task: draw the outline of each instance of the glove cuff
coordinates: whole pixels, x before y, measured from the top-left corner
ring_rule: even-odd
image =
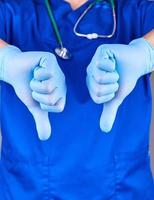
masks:
[[[145,42],[149,50],[150,57],[151,63],[151,68],[148,70],[152,70],[150,72],[154,71],[154,48],[147,40],[143,38],[143,39]]]
[[[9,59],[9,56],[8,58],[6,57],[10,54],[15,54],[20,52],[22,51],[18,48],[12,45],[6,45],[6,46],[0,49],[0,81],[6,81],[5,73],[5,69],[6,65],[5,64],[5,60]]]
[[[144,51],[145,51],[146,59],[147,59],[146,62],[146,66],[145,66],[146,68],[144,74],[146,74],[151,73],[154,69],[154,49],[150,43],[145,39],[143,38],[138,38],[140,39],[136,39],[131,42],[130,45],[136,45],[140,46],[140,49]],[[138,59],[140,59],[139,57]]]

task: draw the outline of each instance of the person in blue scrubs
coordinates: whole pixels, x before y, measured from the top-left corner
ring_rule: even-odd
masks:
[[[132,92],[126,98],[119,108],[114,124],[109,134],[107,134],[100,129],[99,122],[102,111],[102,105],[95,103],[92,99],[88,89],[86,79],[88,67],[101,44],[124,44],[128,45],[132,40],[142,37],[154,28],[154,2],[146,0],[115,0],[116,7],[117,29],[115,35],[111,38],[99,38],[95,40],[90,40],[76,36],[72,30],[78,18],[92,1],[87,1],[77,9],[73,10],[68,2],[61,0],[50,0],[57,24],[63,39],[63,43],[72,52],[72,58],[69,60],[64,60],[60,58],[55,54],[54,50],[57,45],[57,41],[43,0],[0,0],[0,38],[9,44],[13,45],[7,53],[12,55],[7,60],[12,69],[10,74],[12,86],[6,81],[1,81],[1,118],[2,140],[2,150],[0,164],[0,200],[102,200],[116,199],[127,200],[154,200],[154,186],[153,179],[150,168],[149,149],[149,133],[151,114],[151,102],[150,79],[149,74],[141,76]],[[49,68],[57,78],[55,82],[61,86],[64,81],[66,81],[67,89],[63,87],[63,107],[59,109],[60,113],[49,112],[49,118],[52,128],[51,136],[46,140],[39,140],[33,117],[25,105],[21,100],[23,96],[19,99],[18,91],[25,93],[21,86],[15,91],[12,85],[15,85],[18,79],[18,87],[23,85],[27,63],[32,62],[37,58],[34,65],[40,60],[42,65],[47,61],[41,59],[47,56],[49,59],[47,65],[51,62],[56,67],[56,71],[51,68]],[[107,34],[111,31],[113,26],[111,3],[107,0],[102,3],[95,5],[83,20],[79,27],[80,31],[85,33],[93,31],[102,34]],[[37,67],[31,75],[31,79],[35,76],[36,80],[40,75]],[[24,70],[21,76],[16,71],[16,66]],[[45,124],[47,119],[42,121],[40,120],[38,124]],[[30,84],[33,89],[35,85]],[[66,92],[67,96],[65,101]]]

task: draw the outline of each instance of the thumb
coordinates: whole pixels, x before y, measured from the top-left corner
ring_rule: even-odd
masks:
[[[110,132],[113,126],[116,116],[118,109],[121,104],[123,100],[118,99],[114,99],[104,104],[104,106],[102,114],[100,120],[100,126],[101,130],[107,133]]]
[[[107,133],[110,132],[114,123],[118,109],[123,100],[121,99],[119,94],[118,93],[117,97],[110,101],[106,103],[104,103],[103,111],[100,119],[100,127],[102,131]],[[114,67],[115,65],[115,61],[113,52],[106,48],[105,44],[103,47],[105,48],[103,52],[103,58],[106,59],[104,58],[108,59],[114,63]]]
[[[35,121],[36,127],[38,134],[39,139],[42,140],[46,140],[50,137],[51,133],[51,127],[48,115],[48,112],[42,110],[38,107],[30,107],[32,108],[28,108],[31,113],[32,114]]]

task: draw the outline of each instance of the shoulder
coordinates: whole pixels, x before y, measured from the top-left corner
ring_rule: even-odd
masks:
[[[8,29],[18,23],[19,25],[27,23],[29,21],[36,20],[39,13],[43,10],[44,4],[44,0],[0,0],[0,12],[2,16],[2,20],[3,20],[6,27],[6,29]]]
[[[142,0],[140,6],[141,20],[143,28],[143,30],[144,34],[150,31],[154,28],[154,0]]]
[[[127,24],[129,28],[131,23],[131,28],[137,31],[141,30],[142,34],[144,34],[154,28],[154,0],[116,0],[116,3],[118,16],[121,20],[121,23],[126,24]]]
[[[28,12],[30,13],[33,9],[34,11],[35,6],[43,4],[43,0],[0,0],[0,9],[5,10],[5,14],[11,13],[15,14],[20,13],[25,14],[23,13],[28,13]]]
[[[145,8],[150,6],[154,6],[154,0],[115,0],[117,5],[119,5],[121,8],[132,7],[135,9],[140,9]]]
[[[0,0],[0,37],[1,39],[5,35],[7,38],[7,42],[10,42],[10,38],[15,37],[16,34],[22,30],[26,30],[26,29],[28,25],[26,24],[29,24],[29,26],[33,26],[34,23],[36,23],[36,21],[38,13],[41,13],[42,7],[42,6],[44,3],[44,1],[42,0]],[[3,34],[2,32],[3,30]]]
[[[10,0],[12,1],[8,0],[0,0],[0,4],[7,5],[13,5],[11,6],[15,5],[19,5],[20,7],[20,5],[33,4],[42,4],[45,2],[42,0]]]

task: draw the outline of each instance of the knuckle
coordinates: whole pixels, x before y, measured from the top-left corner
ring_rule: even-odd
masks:
[[[38,75],[38,72],[39,68],[35,68],[33,74],[34,78],[36,79]]]
[[[34,80],[30,81],[30,87],[33,91],[33,81]]]
[[[94,63],[94,67],[95,71],[98,67],[99,70],[99,66],[103,65],[102,64],[102,61],[100,59],[96,59]]]
[[[89,77],[87,75],[86,80],[86,84],[88,89],[90,89],[91,82],[90,81]]]
[[[62,112],[63,111],[65,106],[63,105],[65,104],[60,104],[58,105],[57,106],[57,110],[58,112]]]
[[[119,79],[120,78],[118,73],[116,72],[115,71],[115,75],[117,82]]]
[[[86,71],[88,76],[90,74],[92,67],[91,63],[90,63],[87,68]]]
[[[115,93],[114,93],[110,95],[104,99],[104,103],[105,103],[113,99],[115,95]]]
[[[86,77],[88,78],[90,75],[90,71],[89,66],[86,70]]]
[[[36,99],[35,98],[35,93],[36,92],[32,91],[32,98]]]
[[[107,44],[104,44],[100,45],[97,49],[97,51],[103,52],[104,51],[107,49],[108,49],[108,45]]]
[[[56,60],[56,56],[52,53],[51,52],[47,52],[47,56],[49,59]]]
[[[99,75],[97,75],[96,74],[95,79],[97,82],[98,83],[102,83],[104,80],[103,76]]]
[[[55,106],[57,112],[62,112],[64,110],[65,106],[65,104],[66,98],[62,98],[60,99],[59,99]]]
[[[49,93],[52,92],[50,84],[46,84],[44,87],[45,92]]]
[[[110,99],[113,99],[115,97],[115,93],[113,93],[110,97]]]
[[[63,82],[66,82],[66,78],[64,74],[63,73],[62,71],[61,78]]]
[[[101,51],[104,47],[104,44],[100,45],[99,45],[97,49],[97,51]]]
[[[102,99],[99,97],[97,96],[93,99],[96,104],[100,104],[103,103]]]
[[[98,85],[94,90],[95,96],[98,97],[102,96],[103,90],[102,92],[102,87],[101,89]]]
[[[40,104],[41,109],[45,111],[47,110],[47,106],[43,105],[45,104]]]
[[[115,90],[117,91],[119,87],[119,84],[117,83],[115,83]]]
[[[54,105],[54,101],[52,96],[49,96],[47,102],[49,106],[53,106]]]
[[[89,65],[86,70],[87,76],[89,73]]]
[[[97,92],[96,95],[97,97],[101,97],[102,95],[102,93],[101,92]]]

